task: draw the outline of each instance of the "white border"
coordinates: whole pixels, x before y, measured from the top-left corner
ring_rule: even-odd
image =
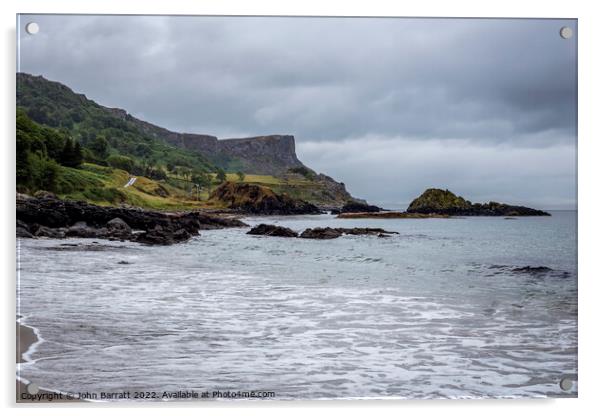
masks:
[[[177,405],[177,412],[196,414],[211,409],[211,414],[238,414],[244,408],[254,414],[280,413],[304,414],[309,411],[324,414],[339,410],[352,415],[375,411],[392,414],[419,412],[429,414],[478,414],[499,415],[524,411],[549,415],[586,414],[600,407],[598,399],[602,370],[600,366],[600,297],[602,293],[599,258],[600,246],[600,188],[602,157],[600,146],[602,135],[599,122],[602,109],[600,81],[602,70],[600,59],[602,23],[593,2],[558,1],[530,2],[524,0],[488,1],[463,0],[445,1],[426,0],[402,2],[374,0],[325,0],[283,1],[271,0],[203,1],[169,0],[150,2],[115,0],[92,1],[44,0],[4,0],[0,3],[3,34],[2,77],[2,109],[0,113],[2,130],[2,182],[2,249],[4,272],[1,276],[2,281],[4,334],[2,343],[2,404],[13,414],[15,377],[14,348],[15,302],[14,178],[15,52],[15,16],[17,12],[26,13],[213,14],[258,15],[432,16],[441,17],[546,17],[579,19],[579,317],[579,399],[536,400],[428,401],[273,402],[202,403],[199,410],[185,404]],[[83,409],[72,404],[44,406],[49,414],[79,414]],[[145,414],[165,414],[166,405],[156,404],[143,409]],[[111,412],[128,414],[135,410],[130,405],[123,409],[110,404]],[[87,408],[85,412],[106,412],[106,404],[98,408]],[[26,406],[25,414],[34,410]]]

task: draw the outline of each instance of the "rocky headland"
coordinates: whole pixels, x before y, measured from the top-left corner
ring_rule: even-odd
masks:
[[[178,213],[166,213],[135,208],[99,206],[80,201],[62,200],[48,192],[34,197],[18,193],[16,201],[16,236],[23,238],[35,238],[39,237],[58,238],[76,237],[131,241],[152,245],[167,245],[187,241],[201,230],[217,229],[233,227],[243,227],[248,226],[238,219],[226,216],[195,211]]]

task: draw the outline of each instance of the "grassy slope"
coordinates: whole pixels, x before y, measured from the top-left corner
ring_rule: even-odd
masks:
[[[123,170],[86,163],[79,169],[70,168],[61,166],[61,170],[58,182],[58,192],[59,196],[70,199],[81,200],[100,205],[115,205],[124,204],[159,210],[179,210],[209,208],[220,208],[207,202],[209,189],[203,189],[196,200],[196,192],[192,197],[190,191],[191,183],[183,178],[170,176],[167,181],[157,181],[138,176],[136,182],[131,186],[124,188],[130,177],[129,173]],[[245,176],[244,182],[266,186],[279,193],[285,192],[294,197],[303,198],[316,188],[316,183],[301,177],[285,179],[267,175],[254,175],[250,174]],[[234,174],[227,174],[227,181],[238,181],[238,176]],[[212,190],[218,185],[217,179],[212,186]]]
[[[126,171],[118,169],[109,168],[87,163],[83,165],[81,169],[62,167],[58,187],[59,196],[71,199],[87,201],[99,205],[118,205],[122,203],[140,207],[161,210],[194,209],[202,206],[201,202],[190,199],[188,192],[165,183],[161,183],[144,177],[138,177],[134,185],[124,188],[130,177]]]

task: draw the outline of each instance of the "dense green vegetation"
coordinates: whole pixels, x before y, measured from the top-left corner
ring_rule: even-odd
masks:
[[[166,143],[153,135],[152,129],[144,129],[144,123],[137,120],[122,110],[103,107],[81,95],[75,93],[64,85],[20,72],[17,76],[17,104],[30,119],[37,123],[51,128],[63,137],[69,137],[81,147],[85,161],[101,165],[126,167],[129,172],[135,175],[143,175],[164,180],[168,166],[206,173],[217,171],[217,167],[200,154],[177,148]],[[53,155],[49,155],[53,159],[57,160]]]
[[[40,126],[29,119],[23,111],[18,110],[16,120],[16,175],[17,187],[23,190],[36,190],[40,189],[55,190],[60,171],[60,165],[76,168],[82,164],[83,159],[82,150],[78,142],[74,142],[69,136],[49,128]]]

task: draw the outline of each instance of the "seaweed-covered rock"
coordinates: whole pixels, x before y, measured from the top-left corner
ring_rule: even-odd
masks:
[[[473,203],[455,194],[448,190],[444,190],[431,188],[426,190],[423,194],[411,202],[407,210],[408,213],[432,214],[447,215],[472,216],[550,216],[547,212],[522,206],[516,206],[495,202],[483,203]]]
[[[281,194],[277,194],[269,188],[263,186],[245,183],[224,182],[211,193],[210,200],[213,204],[250,214],[267,215],[290,215],[319,214],[322,212],[317,206],[302,200],[292,198],[287,195]]]

